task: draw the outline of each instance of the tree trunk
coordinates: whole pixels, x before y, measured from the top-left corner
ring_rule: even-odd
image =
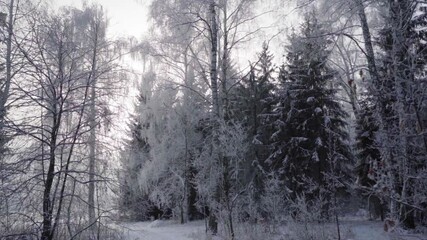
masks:
[[[89,178],[88,201],[88,212],[89,222],[91,233],[94,236],[96,232],[96,225],[95,202],[95,175],[96,153],[96,91],[96,74],[97,60],[96,56],[97,52],[97,40],[98,33],[95,29],[95,34],[94,47],[92,59],[92,68],[91,79],[90,86],[91,84],[90,105],[90,115],[89,124],[90,128],[89,147]]]
[[[4,85],[4,89],[1,89],[0,106],[0,172],[4,165],[4,153],[6,149],[7,140],[5,130],[6,103],[10,94],[11,77],[11,73],[12,59],[11,60],[12,52],[12,42],[13,30],[14,8],[14,0],[11,0],[9,4],[9,16],[6,28],[7,28],[6,47],[6,56],[5,60],[6,64],[6,76]],[[9,205],[8,198],[5,193],[4,196],[0,196],[0,200],[4,206],[6,213],[6,224],[5,228],[7,232],[9,229]],[[5,176],[1,176],[1,183],[3,187],[5,183]]]
[[[224,31],[223,38],[223,46],[222,71],[222,101],[223,113],[223,117],[225,120],[229,119],[228,106],[228,102],[227,81],[227,73],[229,61],[228,56],[229,56],[228,51],[228,45],[227,14],[227,4],[225,3],[223,7],[224,14],[223,19],[223,27]]]
[[[52,194],[52,189],[54,181],[55,176],[56,158],[57,138],[59,133],[61,123],[62,109],[62,104],[57,100],[61,98],[59,98],[55,89],[57,86],[54,84],[49,86],[52,90],[52,96],[47,97],[49,98],[47,103],[52,110],[51,115],[52,122],[51,126],[49,144],[49,162],[48,171],[46,175],[46,181],[44,182],[43,203],[43,222],[41,240],[52,240],[56,229],[53,221],[54,197]],[[63,42],[59,42],[58,51],[58,75],[59,81],[63,81],[64,73]],[[45,119],[41,119],[42,123]],[[59,178],[58,181],[59,184]]]
[[[211,76],[212,99],[213,113],[217,119],[220,115],[220,111],[218,94],[217,73],[217,67],[218,45],[218,31],[217,20],[216,5],[215,0],[211,0],[210,7],[209,5],[210,18],[211,26],[210,24],[211,40],[211,67],[210,78]]]
[[[14,28],[13,30],[14,10],[14,0],[11,0],[9,6],[9,16],[6,27],[7,31],[6,44],[6,57],[5,61],[6,69],[6,76],[4,86],[1,93],[2,95],[0,99],[0,121],[1,127],[0,131],[3,131],[4,125],[4,120],[6,113],[6,103],[8,99],[9,95],[12,75],[12,40],[13,34]],[[1,139],[1,144],[4,144],[4,139]]]
[[[382,86],[378,72],[375,61],[375,56],[372,43],[370,30],[368,24],[366,16],[365,8],[362,0],[355,0],[360,21],[362,29],[363,36],[365,43],[366,56],[368,64],[368,67],[371,79],[369,86],[370,93],[375,95],[378,108],[380,121],[382,122],[383,127],[383,131],[387,134],[389,134],[393,127],[393,123],[390,123],[393,113],[387,109],[387,105],[392,104],[389,100],[391,93],[388,93],[386,89]],[[396,157],[393,151],[388,151],[387,156],[385,156],[386,162],[386,166],[392,169],[393,164],[396,160]],[[397,203],[391,195],[390,197],[390,208],[391,216],[394,218],[398,217],[397,208],[398,203]],[[394,175],[395,175],[392,171],[388,171],[388,176],[389,184],[391,189],[395,189],[396,182]],[[387,137],[387,141],[388,139],[391,143],[393,140]]]
[[[49,165],[44,188],[43,197],[43,224],[42,231],[41,240],[49,240],[53,239],[55,229],[52,228],[53,223],[52,218],[53,220],[53,204],[54,204],[51,200],[51,194],[54,181],[55,173],[56,155],[55,155],[57,135],[59,128],[59,122],[55,113],[54,112],[53,119],[52,130],[50,139],[49,148]]]
[[[365,44],[366,56],[368,64],[368,67],[371,79],[374,86],[378,86],[379,82],[379,76],[376,65],[375,58],[370,30],[369,27],[367,20],[365,9],[363,2],[363,0],[355,0],[360,21],[362,29],[363,36]]]
[[[88,202],[88,209],[89,225],[92,225],[91,230],[91,234],[95,233],[96,226],[95,221],[96,223],[95,212],[95,173],[96,151],[96,123],[95,114],[96,116],[95,107],[95,86],[94,82],[91,88],[90,105],[90,118],[89,123],[90,127],[89,150],[89,179]]]
[[[217,67],[218,45],[218,30],[217,21],[216,4],[215,0],[211,0],[209,7],[210,22],[211,44],[211,72],[210,74],[211,78],[212,100],[212,104],[214,117],[215,121],[218,121],[220,116],[220,112],[218,92],[217,75]],[[216,235],[218,231],[218,222],[215,210],[214,208],[210,207],[209,216],[209,222],[208,220],[209,229],[213,235]],[[219,197],[219,185],[215,195]]]

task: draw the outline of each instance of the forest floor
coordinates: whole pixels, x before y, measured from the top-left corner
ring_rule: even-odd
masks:
[[[152,222],[146,222],[126,223],[120,224],[124,229],[125,240],[199,240],[201,236],[203,236],[205,232],[205,228],[204,221],[198,221],[192,222],[185,224],[180,224],[173,221],[166,221],[156,220]]]
[[[124,230],[124,235],[126,240],[224,240],[227,238],[217,237],[207,237],[205,233],[205,221],[197,221],[184,224],[180,224],[173,221],[163,221],[158,220],[151,222],[121,223]],[[412,234],[402,231],[396,231],[392,233],[388,233],[383,230],[383,223],[378,221],[369,221],[354,220],[350,221],[342,221],[341,226],[342,240],[427,240],[427,235],[416,234]],[[260,239],[261,235],[263,240],[303,239],[297,236],[301,236],[301,232],[296,235],[289,232],[297,231],[295,227],[286,226],[279,229],[280,234],[267,236],[262,227],[258,229],[260,233],[249,232],[243,239]],[[327,233],[328,237],[325,235],[315,237],[314,239],[324,240],[322,239],[336,239],[334,225],[329,226],[322,226],[323,231]],[[314,227],[316,232],[319,228]]]

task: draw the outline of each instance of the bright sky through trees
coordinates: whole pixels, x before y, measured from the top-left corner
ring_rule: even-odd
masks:
[[[146,33],[149,27],[148,25],[149,19],[148,8],[151,0],[93,0],[89,1],[79,0],[52,0],[56,7],[67,6],[71,5],[77,7],[81,6],[83,2],[94,3],[98,3],[102,5],[105,9],[110,23],[109,30],[109,34],[113,37],[118,37],[133,36],[139,38],[145,33]]]

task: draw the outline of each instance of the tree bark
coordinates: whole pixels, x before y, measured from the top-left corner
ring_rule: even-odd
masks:
[[[209,7],[210,17],[211,49],[210,75],[211,79],[212,99],[213,112],[215,117],[219,118],[220,114],[219,99],[218,95],[217,70],[218,45],[218,30],[217,21],[216,4],[215,0],[211,0]]]
[[[366,56],[367,59],[369,72],[374,86],[378,86],[379,84],[379,76],[376,65],[375,58],[370,30],[367,20],[365,9],[363,2],[363,0],[355,0],[360,21],[362,29],[363,36],[365,44]]]
[[[11,0],[9,6],[9,16],[6,26],[7,31],[6,44],[6,57],[5,61],[6,69],[6,76],[4,86],[4,88],[1,93],[2,94],[1,98],[0,107],[0,116],[1,130],[3,130],[4,124],[3,125],[4,118],[6,114],[6,103],[10,94],[10,89],[12,74],[12,40],[14,29],[13,30],[14,10],[14,0]]]
[[[44,184],[43,201],[43,224],[42,229],[41,240],[52,240],[56,229],[53,226],[53,215],[54,203],[52,193],[52,189],[55,177],[56,157],[57,140],[60,128],[62,116],[62,103],[57,101],[62,98],[57,96],[56,87],[56,83],[48,87],[52,89],[52,96],[48,96],[48,104],[52,110],[51,115],[52,123],[50,132],[49,147],[49,163],[48,170],[46,176],[46,180]],[[64,69],[63,42],[59,42],[58,51],[58,71],[57,78],[62,83],[64,75],[63,73]],[[41,119],[42,123],[45,119]],[[62,95],[62,92],[58,93]]]
[[[96,125],[97,127],[96,118],[96,86],[97,78],[96,73],[97,63],[99,24],[98,20],[97,18],[95,24],[94,37],[92,58],[91,75],[91,79],[90,83],[91,87],[91,92],[89,101],[90,103],[90,111],[89,124],[90,128],[89,145],[89,178],[88,201],[88,210],[89,224],[93,226],[89,229],[91,230],[91,234],[95,235],[96,231],[96,227],[95,198],[95,179],[96,151]]]
[[[218,30],[217,21],[216,4],[215,0],[211,0],[209,7],[210,22],[211,44],[211,61],[210,65],[211,70],[210,75],[211,79],[212,101],[213,112],[215,121],[218,121],[220,117],[220,112],[218,92],[217,73],[217,67],[218,45]],[[218,224],[216,214],[214,208],[210,207],[209,216],[209,222],[208,220],[209,229],[213,235],[216,235],[218,230]],[[219,195],[218,191],[215,195]]]
[[[223,19],[223,27],[224,31],[223,38],[223,46],[222,71],[222,101],[223,113],[223,117],[225,120],[229,119],[228,107],[228,103],[227,82],[227,73],[229,61],[228,46],[228,33],[227,26],[228,28],[227,19],[228,15],[227,14],[227,4],[226,1],[223,7],[224,14]]]
[[[13,31],[14,9],[14,0],[10,0],[9,7],[9,16],[6,27],[7,31],[6,44],[6,56],[5,60],[6,64],[6,76],[4,85],[4,89],[1,89],[0,108],[0,170],[2,170],[4,161],[3,153],[6,151],[6,146],[7,142],[5,130],[6,105],[6,104],[10,94],[11,77],[12,67],[12,41]],[[5,195],[4,200],[4,207],[6,211],[6,224],[5,228],[8,232],[9,224],[9,203],[7,198]],[[1,182],[2,186],[4,185],[5,177],[1,175]],[[0,196],[2,198],[4,196]]]

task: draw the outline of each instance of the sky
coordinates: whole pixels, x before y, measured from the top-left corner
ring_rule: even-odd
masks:
[[[147,36],[149,28],[149,18],[148,11],[151,0],[66,0],[47,0],[52,2],[52,5],[56,10],[62,6],[68,6],[81,7],[83,2],[92,3],[97,3],[103,6],[106,13],[109,24],[107,32],[110,38],[114,39],[121,38],[134,37],[138,40],[140,40]],[[135,109],[135,97],[138,92],[136,87],[130,87],[123,90],[125,95],[111,102],[110,105],[114,112],[121,112],[121,117],[116,120],[115,127],[109,132],[113,136],[120,136],[119,138],[115,137],[110,140],[113,145],[118,146],[122,146],[122,138],[126,137],[129,116]],[[142,68],[139,61],[135,61],[128,57],[122,59],[121,65],[122,64],[140,72],[139,68]],[[128,80],[133,82],[127,86],[136,86],[137,80],[132,77]]]
[[[109,35],[112,37],[116,37],[133,36],[139,39],[147,33],[149,26],[148,8],[151,1],[149,0],[91,0],[85,2],[94,3],[99,3],[104,7],[107,13],[107,17],[109,18]],[[51,0],[56,8],[63,6],[82,6],[83,0]]]
[[[77,7],[81,7],[83,2],[94,3],[98,3],[103,6],[107,14],[109,21],[108,35],[113,39],[118,38],[132,36],[138,40],[145,39],[149,35],[148,31],[150,26],[149,13],[149,6],[152,0],[50,0],[56,8],[69,5]],[[287,33],[277,34],[281,30],[276,27],[267,29],[251,40],[251,48],[245,45],[237,46],[233,54],[239,54],[238,61],[239,65],[248,66],[248,60],[255,61],[256,56],[256,52],[260,51],[263,42],[271,40],[270,45],[270,49],[278,50],[276,56],[275,61],[282,62],[282,57],[280,53],[284,48],[283,43]],[[278,12],[269,12],[269,14],[261,15],[258,27],[266,27],[272,25],[292,25],[289,15],[293,8],[290,3],[283,0],[277,1],[266,1],[270,3],[266,5],[264,1],[260,1],[260,4],[253,8],[259,11],[271,11],[271,9],[283,9]],[[274,36],[275,39],[270,39]],[[277,5],[276,7],[272,5]]]

